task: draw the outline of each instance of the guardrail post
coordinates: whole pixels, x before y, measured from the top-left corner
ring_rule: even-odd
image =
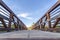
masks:
[[[46,15],[48,23],[48,27],[51,28],[51,26],[50,15],[48,12]]]
[[[40,24],[42,30],[43,25],[42,24],[42,17],[40,20],[40,21],[41,26]]]
[[[18,31],[19,29],[19,20],[17,20],[17,21]]]
[[[13,15],[10,13],[9,21],[8,26],[8,31],[11,31],[11,22]]]
[[[18,27],[14,19],[14,15],[13,18],[15,29],[17,32],[18,28]]]

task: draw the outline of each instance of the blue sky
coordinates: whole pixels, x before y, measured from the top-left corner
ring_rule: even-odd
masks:
[[[46,13],[49,8],[51,8],[51,6],[52,6],[58,1],[56,0],[3,0],[10,9],[21,19],[19,20],[22,20],[24,24],[28,27],[32,25],[33,21],[35,23],[36,22]]]

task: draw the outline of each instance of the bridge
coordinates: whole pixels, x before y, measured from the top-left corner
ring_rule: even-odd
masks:
[[[29,40],[27,39],[33,39],[31,40],[36,39],[37,40],[37,38],[40,39],[50,39],[51,40],[51,38],[55,40],[56,39],[60,39],[60,33],[56,33],[59,32],[60,32],[60,27],[59,29],[60,24],[59,26],[60,22],[60,0],[57,1],[45,14],[32,26],[32,30],[27,30],[27,29],[26,25],[21,21],[23,20],[20,20],[10,8],[1,0],[0,1],[0,31],[6,31],[0,34],[0,38],[22,38],[25,40],[25,39]],[[58,28],[57,29],[57,27],[58,27]],[[55,31],[57,32],[54,32]],[[4,39],[4,40],[5,40],[6,39]],[[12,40],[13,40],[14,39],[12,39]]]
[[[47,31],[54,31],[54,30],[58,32],[60,31],[60,28],[56,28],[59,26],[60,26],[60,0],[58,0],[46,13],[33,25],[33,29],[37,29]],[[45,29],[46,27],[47,29]],[[47,28],[47,27],[48,27],[49,28]]]
[[[5,31],[3,30],[10,32],[8,31],[15,30],[20,30],[27,29],[25,24],[20,20],[10,8],[1,0],[0,1],[0,26],[1,26],[0,30]],[[14,27],[14,28],[13,29],[13,27]]]

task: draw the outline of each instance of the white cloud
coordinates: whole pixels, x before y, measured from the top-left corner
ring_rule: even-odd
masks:
[[[33,18],[31,17],[25,17],[28,19],[33,20]]]
[[[27,13],[23,13],[16,15],[19,17],[25,18],[31,20],[33,20],[32,16],[31,18],[30,15]]]
[[[24,18],[28,16],[30,16],[26,13],[25,13],[18,14],[18,17],[24,17]]]

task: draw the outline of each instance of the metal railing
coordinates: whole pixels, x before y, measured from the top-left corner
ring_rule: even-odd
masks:
[[[0,0],[0,30],[10,31],[13,30],[18,30],[27,29],[25,25],[14,13],[2,0]]]
[[[55,3],[57,4],[55,4],[47,11],[43,17],[42,17],[34,24],[33,29],[39,29],[37,28],[41,29],[45,29],[43,28],[48,27],[50,30],[51,28],[54,29],[58,26],[60,26],[60,0],[57,0],[59,1]],[[38,26],[38,24],[39,24],[39,25]]]

